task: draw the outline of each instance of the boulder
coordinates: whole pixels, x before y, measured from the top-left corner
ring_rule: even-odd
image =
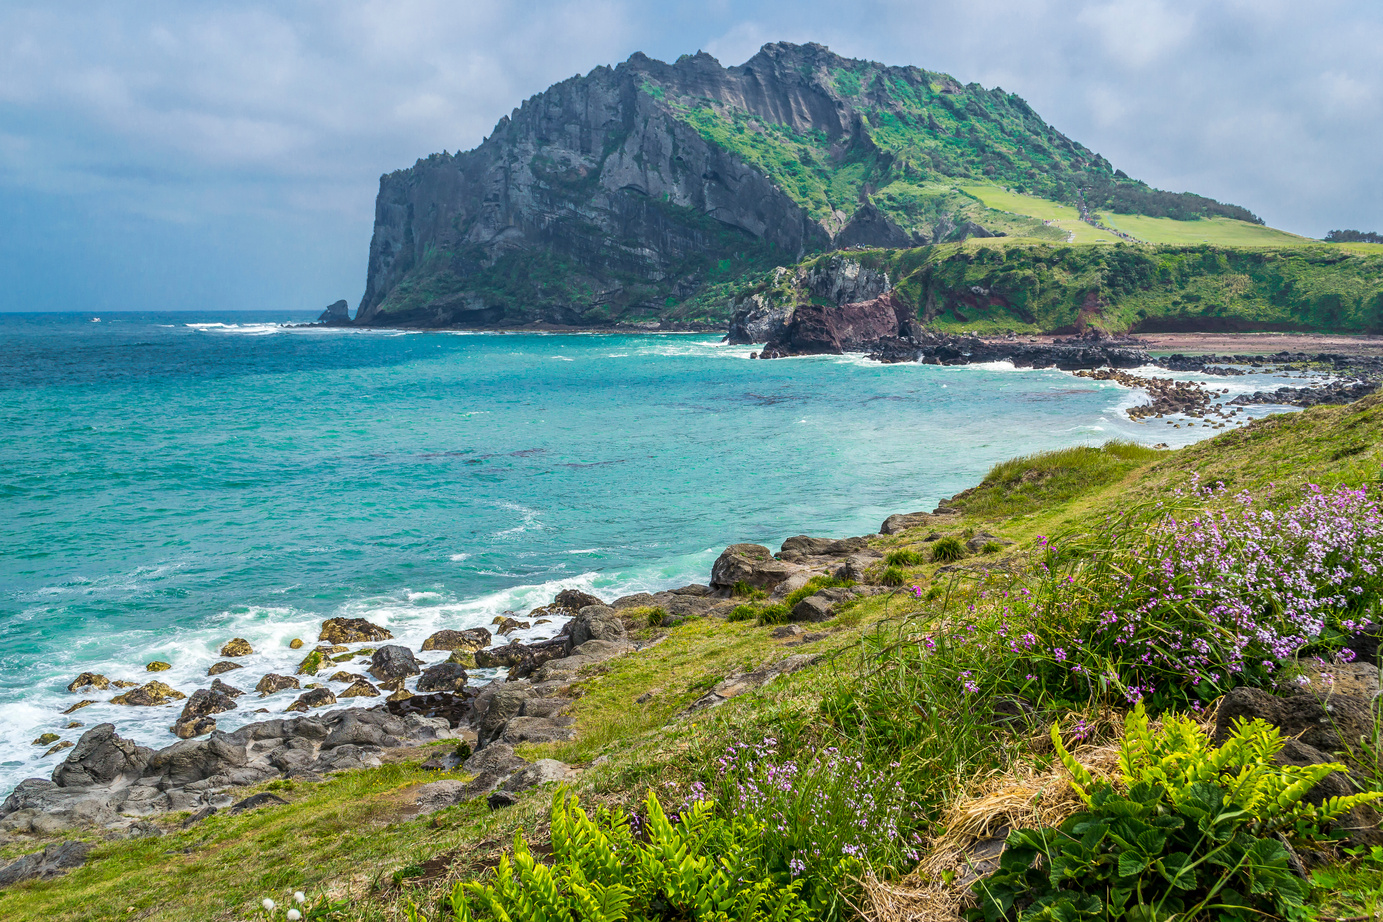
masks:
[[[160,706],[175,700],[182,700],[188,696],[159,681],[155,680],[110,699],[112,703],[129,706]]]
[[[300,649],[304,646],[304,642],[299,638],[293,638],[289,643],[289,648],[295,650]]]
[[[252,646],[244,638],[234,638],[226,643],[221,649],[219,655],[223,657],[239,657],[253,654]]]
[[[94,700],[89,699],[85,699],[75,703],[60,713],[68,715],[78,710],[96,703]]]
[[[149,759],[146,775],[159,778],[159,785],[165,789],[184,787],[213,778],[227,778],[238,770],[246,768],[248,763],[247,747],[238,737],[217,732],[206,739],[191,739],[177,743],[156,752]],[[264,778],[263,773],[252,781],[244,778],[241,783],[253,783]],[[269,775],[278,774],[270,769]]]
[[[139,685],[139,683],[135,681],[121,680],[113,680],[110,685],[117,689],[133,688]]]
[[[295,675],[315,675],[325,665],[330,663],[329,657],[320,649],[314,649],[298,664],[295,670]]]
[[[419,692],[447,691],[452,692],[457,691],[466,684],[468,677],[466,670],[458,664],[448,662],[444,662],[432,666],[423,671],[416,687]]]
[[[936,517],[931,514],[924,512],[913,512],[915,513],[895,514],[887,517],[880,529],[880,534],[887,535],[895,535],[912,528],[918,527],[928,524]]]
[[[260,693],[261,698],[282,690],[299,688],[299,682],[296,677],[273,674],[267,674],[260,679],[256,686],[255,690]]]
[[[170,663],[162,661],[154,661],[146,664],[146,672],[157,672],[166,671],[172,668]]]
[[[87,672],[84,672],[66,687],[69,692],[76,692],[85,688],[92,688],[98,690],[104,690],[109,687],[110,682],[104,675]]]
[[[336,697],[330,689],[324,687],[309,690],[300,696],[285,709],[288,711],[305,712],[312,708],[318,708],[327,706],[337,703]]]
[[[506,636],[511,633],[517,630],[526,630],[532,627],[531,622],[521,621],[511,617],[501,617],[496,619],[497,628],[495,632],[502,636]]]
[[[514,793],[545,784],[559,782],[565,779],[569,773],[568,766],[558,760],[548,759],[541,759],[517,770],[499,787],[502,792]]]
[[[398,645],[387,645],[379,648],[373,653],[368,673],[375,678],[381,680],[400,679],[420,673],[420,665],[409,648]]]
[[[230,698],[238,698],[244,694],[243,690],[229,685],[217,678],[210,686],[210,690]]]
[[[74,744],[68,741],[60,741],[52,746],[43,753],[44,757],[52,755],[70,748],[73,748]]]
[[[483,703],[478,700],[476,705],[480,718],[477,730],[477,747],[483,749],[499,736],[508,722],[520,715],[525,701],[536,696],[534,689],[526,683],[506,683],[497,686],[492,689],[488,687],[481,695],[486,699]]]
[[[728,592],[741,583],[753,588],[770,590],[798,570],[793,565],[774,558],[768,548],[754,544],[736,544],[725,549],[713,565],[710,584],[713,589]]]
[[[551,718],[518,716],[512,719],[505,725],[499,741],[512,746],[527,743],[541,743],[561,741],[570,741],[576,737],[571,718]]]
[[[466,653],[473,653],[489,646],[491,642],[491,632],[484,628],[475,628],[461,631],[449,630],[438,631],[427,638],[422,645],[422,651],[442,650],[459,651]]]
[[[834,604],[822,595],[816,594],[800,600],[790,611],[789,620],[796,623],[817,623],[829,620],[834,614]]]
[[[876,550],[871,549],[851,555],[845,562],[834,574],[837,579],[846,580],[859,583],[867,581],[869,568],[884,556]]]
[[[586,607],[604,605],[603,601],[593,595],[574,589],[564,589],[557,594],[554,600],[553,606],[575,613]]]
[[[321,627],[318,640],[333,644],[341,644],[378,641],[392,639],[393,635],[389,631],[362,618],[335,618],[324,621]]]
[[[117,734],[113,723],[98,724],[83,734],[65,760],[54,768],[52,782],[61,788],[81,788],[110,784],[122,778],[139,778],[155,754],[153,750],[122,738]]]
[[[209,716],[195,716],[191,717],[180,717],[171,728],[171,732],[180,739],[190,739],[209,734],[217,728],[216,720]]]
[[[372,697],[379,697],[381,693],[378,688],[362,677],[357,679],[338,696],[341,698]]]
[[[93,842],[71,841],[47,845],[42,851],[23,856],[0,868],[0,889],[28,880],[48,880],[62,875],[84,864],[88,853],[96,846]]]
[[[242,664],[226,661],[223,661],[212,664],[208,669],[207,676],[217,676],[234,670],[243,668]]]
[[[1332,756],[1344,756],[1348,762],[1362,754],[1362,740],[1371,739],[1374,724],[1371,703],[1368,699],[1337,693],[1325,699],[1309,693],[1298,693],[1283,697],[1276,696],[1260,689],[1241,687],[1232,690],[1222,698],[1216,717],[1216,742],[1222,742],[1229,736],[1237,719],[1262,719],[1280,728],[1285,736],[1295,738],[1303,744]]]
[[[234,815],[250,810],[273,805],[287,805],[287,801],[271,793],[262,792],[244,799],[230,806],[230,813]]]
[[[605,605],[594,605],[581,609],[567,627],[567,638],[565,649],[568,655],[576,649],[591,640],[603,640],[616,643],[627,643],[627,631],[616,610]]]
[[[58,734],[50,732],[42,734],[33,741],[31,745],[38,746],[49,746],[60,738]]]

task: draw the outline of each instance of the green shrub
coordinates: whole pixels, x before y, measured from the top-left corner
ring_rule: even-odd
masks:
[[[769,873],[762,852],[763,825],[751,816],[719,817],[711,801],[694,802],[681,812],[676,823],[669,820],[654,793],[647,795],[642,816],[633,819],[621,811],[600,810],[593,821],[564,789],[555,796],[551,813],[551,865],[539,863],[521,834],[515,838],[513,859],[503,856],[489,881],[456,883],[447,905],[456,921],[489,920],[496,922],[610,922],[665,919],[712,922],[739,920],[753,922],[806,922],[811,916],[799,894],[803,881]],[[426,918],[413,906],[408,911],[413,922]]]
[[[790,618],[791,608],[788,604],[779,603],[760,607],[757,612],[756,618],[758,626],[773,626],[786,624]]]
[[[902,586],[907,580],[907,574],[903,569],[897,566],[887,566],[879,577],[881,584],[888,586]]]
[[[756,619],[758,611],[758,606],[746,603],[737,606],[727,615],[727,620],[733,622],[738,622],[752,620]]]
[[[931,561],[942,563],[950,563],[960,560],[965,554],[965,546],[957,536],[945,536],[937,540],[931,550]]]
[[[647,625],[650,627],[657,627],[663,625],[667,617],[666,611],[660,607],[653,607],[648,610],[647,617]]]
[[[911,548],[904,548],[888,552],[884,558],[887,565],[894,566],[916,566],[925,562],[925,557],[921,552]]]
[[[751,600],[759,600],[764,598],[768,595],[764,590],[750,586],[747,582],[741,580],[734,584],[731,591],[732,596],[738,598],[743,598]]]

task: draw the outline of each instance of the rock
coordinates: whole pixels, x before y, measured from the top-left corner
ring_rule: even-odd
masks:
[[[806,654],[798,654],[772,664],[766,665],[747,673],[743,673],[727,677],[701,698],[691,704],[684,713],[692,713],[721,705],[727,700],[763,685],[779,676],[790,674],[815,663],[818,657]]]
[[[468,677],[466,670],[457,664],[449,662],[444,662],[432,666],[423,671],[417,685],[417,691],[422,692],[445,691],[452,692],[457,691],[466,684]]]
[[[966,543],[967,549],[972,553],[980,553],[987,545],[994,544],[1002,547],[1013,545],[1012,541],[1000,538],[987,532],[981,531],[969,539]]]
[[[360,678],[355,681],[338,696],[341,698],[372,697],[378,697],[382,694],[374,685],[364,678]]]
[[[573,613],[578,612],[582,609],[591,606],[599,606],[605,604],[602,600],[590,594],[574,589],[564,589],[557,594],[553,604],[558,607]]]
[[[95,847],[93,843],[78,841],[72,841],[48,845],[42,851],[26,855],[0,868],[0,889],[28,880],[48,880],[62,875],[83,865],[89,852]]]
[[[135,688],[140,684],[134,681],[120,680],[115,680],[111,682],[111,686],[118,689]]]
[[[502,791],[494,791],[487,798],[487,804],[492,811],[507,807],[512,806],[518,803],[518,799],[513,793]]]
[[[239,657],[253,654],[252,646],[247,641],[242,638],[234,638],[226,643],[221,649],[219,655],[223,657]]]
[[[477,728],[477,746],[482,749],[499,736],[508,722],[520,715],[525,701],[537,695],[528,683],[506,683],[493,687],[488,687],[482,694],[483,702],[478,699],[475,705],[480,717]]]
[[[194,716],[185,718],[179,718],[171,728],[171,732],[181,739],[190,739],[209,734],[217,728],[217,724],[214,718],[207,716]]]
[[[474,669],[477,665],[474,654],[460,651],[461,650],[453,650],[446,662],[453,663],[467,669]]]
[[[244,668],[241,664],[226,661],[223,661],[212,664],[208,669],[207,676],[217,676],[234,670]]]
[[[652,607],[657,606],[657,599],[653,594],[643,592],[621,597],[612,602],[610,606],[617,610],[624,610],[629,608]]]
[[[186,695],[159,681],[155,680],[138,687],[111,699],[112,703],[129,706],[159,706],[175,700],[186,699]]]
[[[32,745],[37,746],[48,746],[60,738],[58,734],[50,732],[46,732],[34,740]]]
[[[350,319],[348,302],[343,299],[335,302],[328,306],[317,319],[317,324],[344,325],[350,323]]]
[[[75,721],[71,721],[64,725],[64,729],[71,729],[80,728],[84,726],[83,722]]]
[[[602,640],[617,643],[627,642],[627,630],[615,609],[602,605],[595,605],[581,609],[569,624],[565,651],[569,655],[577,648],[591,640]]]
[[[300,688],[298,679],[294,677],[275,674],[267,674],[260,679],[255,688],[262,698],[277,692],[286,689],[296,689]]]
[[[882,558],[882,554],[877,551],[871,549],[850,556],[835,574],[836,579],[846,580],[858,583],[866,582],[869,577],[869,570],[876,562]]]
[[[387,703],[387,710],[392,714],[404,717],[406,721],[416,716],[432,720],[444,721],[449,729],[453,730],[468,722],[473,711],[473,702],[476,697],[475,692],[466,688],[462,693],[455,694],[444,692],[416,695],[404,701]]]
[[[298,664],[295,670],[295,675],[315,675],[324,664],[330,662],[327,655],[319,649],[314,649]]]
[[[343,670],[335,673],[329,677],[329,681],[333,682],[352,683],[358,681],[365,680],[365,676],[355,673],[350,673]]]
[[[328,688],[323,687],[310,690],[301,695],[290,705],[285,709],[288,711],[305,712],[311,708],[318,708],[327,706],[337,703],[337,699],[333,692]]]
[[[44,752],[44,757],[55,754],[70,748],[73,748],[74,744],[68,741],[61,741],[52,746]]]
[[[400,679],[420,673],[420,665],[409,648],[398,645],[387,645],[379,648],[373,653],[368,674],[379,680]]]
[[[392,692],[386,699],[387,702],[400,702],[405,701],[413,697],[413,692],[403,687],[399,687]]]
[[[157,672],[166,671],[172,668],[170,663],[160,661],[154,661],[147,664],[145,668],[147,672]]]
[[[496,632],[502,636],[506,636],[516,630],[526,630],[532,627],[530,622],[524,621],[520,621],[511,617],[504,617],[497,620],[498,626]]]
[[[512,719],[505,726],[498,740],[511,746],[526,743],[541,743],[563,741],[569,741],[575,738],[575,732],[570,718],[552,718],[519,716]]]
[[[729,547],[720,555],[713,565],[710,585],[717,590],[728,592],[741,583],[753,588],[770,590],[798,570],[791,564],[774,558],[767,547],[754,544],[737,544]]]
[[[1284,736],[1294,738],[1304,745],[1356,765],[1364,750],[1362,740],[1371,739],[1374,724],[1370,699],[1335,693],[1324,699],[1308,692],[1299,692],[1282,698],[1259,689],[1240,687],[1232,690],[1221,699],[1216,718],[1216,742],[1222,742],[1228,738],[1237,719],[1262,719],[1280,728]]]
[[[912,528],[930,524],[935,517],[931,514],[924,512],[911,513],[890,515],[884,522],[880,530],[880,534],[887,535],[895,535]]]
[[[110,686],[110,682],[104,675],[87,672],[83,672],[66,687],[69,692],[76,692],[87,687],[102,691]]]
[[[302,648],[304,646],[304,642],[299,638],[294,638],[289,643],[289,648],[295,650]]]
[[[834,609],[834,604],[821,595],[813,595],[799,601],[791,610],[788,620],[798,623],[817,623],[826,621],[833,617]]]
[[[271,793],[261,792],[238,802],[231,806],[230,811],[233,815],[270,805],[287,805],[287,801]]]
[[[82,735],[65,760],[53,769],[52,782],[61,788],[82,788],[109,784],[118,780],[139,778],[155,754],[154,750],[141,746],[118,735],[113,724],[106,723],[95,726]]]
[[[427,638],[422,645],[422,651],[442,650],[459,651],[465,653],[473,653],[491,645],[491,632],[484,628],[474,628],[462,631],[446,630],[438,631]]]
[[[216,678],[210,686],[210,690],[230,698],[237,698],[245,694],[241,689],[231,686]]]
[[[803,628],[796,624],[790,624],[777,627],[771,632],[771,636],[776,639],[787,639],[796,638],[801,636],[806,632]]]
[[[86,699],[75,703],[60,713],[67,715],[72,713],[80,709],[96,703],[94,700]]]
[[[568,766],[558,760],[548,759],[541,759],[516,771],[500,788],[505,792],[514,793],[545,784],[559,782],[565,779],[569,773]]]
[[[334,644],[369,642],[392,639],[393,635],[389,631],[362,618],[334,618],[324,621],[321,627],[318,640]]]
[[[1378,666],[1366,661],[1330,665],[1319,671],[1307,673],[1308,684],[1302,686],[1294,685],[1287,689],[1290,693],[1307,693],[1320,697],[1329,698],[1335,695],[1345,695],[1369,701],[1378,696],[1380,688],[1380,675]]]
[[[806,303],[797,306],[790,321],[767,342],[760,358],[773,358],[792,355],[833,354],[876,350],[884,341],[910,337],[919,329],[914,309],[903,297],[892,291],[887,291],[870,300],[841,304]]]

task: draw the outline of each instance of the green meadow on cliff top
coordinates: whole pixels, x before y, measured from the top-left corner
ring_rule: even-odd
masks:
[[[705,801],[709,834],[791,895],[784,918],[956,918],[965,908],[964,846],[984,827],[1032,825],[1054,848],[1066,841],[1056,828],[1067,815],[1106,824],[1130,803],[1156,803],[1161,832],[1143,841],[1144,859],[1110,839],[1100,848],[1118,867],[1066,848],[1061,860],[1086,869],[1042,897],[1066,907],[1052,917],[1146,918],[1098,881],[1111,874],[1174,902],[1219,893],[1185,918],[1370,918],[1383,904],[1383,857],[1365,848],[1350,854],[1319,838],[1320,822],[1285,791],[1280,806],[1231,815],[1215,800],[1220,782],[1191,723],[1171,737],[1154,724],[1147,745],[1168,747],[1198,780],[1132,784],[1113,763],[1131,701],[1141,699],[1153,713],[1196,712],[1234,684],[1271,685],[1314,668],[1290,649],[1275,674],[1259,667],[1260,648],[1230,644],[1204,619],[1211,603],[1253,619],[1272,637],[1291,630],[1224,548],[1248,554],[1235,529],[1293,522],[1335,549],[1328,562],[1359,588],[1309,641],[1326,658],[1342,622],[1376,613],[1383,585],[1371,572],[1383,532],[1374,500],[1383,461],[1383,397],[1350,405],[1275,416],[1172,453],[1118,443],[1014,459],[948,503],[957,511],[900,534],[870,540],[903,575],[899,588],[850,603],[812,639],[780,638],[752,621],[693,620],[665,630],[644,612],[630,630],[645,646],[583,675],[572,711],[581,735],[573,742],[529,746],[524,756],[560,758],[579,768],[569,790],[598,820],[599,808],[635,810],[651,791],[669,812]],[[409,794],[417,784],[449,776],[420,769],[429,749],[398,752],[393,763],[319,783],[269,782],[288,805],[178,827],[178,815],[159,821],[164,836],[98,843],[87,865],[62,878],[0,890],[0,917],[21,920],[281,918],[293,891],[308,893],[306,919],[447,919],[455,881],[481,881],[482,890],[455,890],[458,908],[488,919],[479,897],[518,834],[563,875],[554,900],[588,886],[587,874],[612,874],[637,891],[664,865],[618,870],[618,852],[569,877],[590,855],[557,842],[551,790],[529,791],[515,806],[491,812],[482,799],[417,818]],[[814,654],[813,664],[695,715],[685,708],[723,678],[796,653]],[[1159,593],[1167,560],[1195,567],[1196,554],[1212,556],[1217,570],[1201,608]],[[1152,840],[1206,819],[1200,808],[1217,816],[1202,837],[1183,840],[1200,871],[1164,863]],[[1273,559],[1321,582],[1315,600],[1343,578],[1313,567],[1298,542],[1263,543]],[[1022,905],[996,905],[1025,852],[1010,839],[1014,857],[979,907],[1017,920]],[[1248,752],[1272,753],[1267,737],[1237,755],[1256,784],[1277,784],[1280,771]],[[1146,619],[1110,641],[1105,607],[1137,606]],[[1351,751],[1359,790],[1377,790],[1376,750]],[[1281,841],[1315,856],[1305,879],[1290,877]],[[607,910],[562,911],[530,918],[621,918],[606,888]],[[957,563],[933,562],[930,546],[951,537],[965,551]],[[720,919],[658,899],[659,919]],[[1211,643],[1180,648],[1166,640],[1174,629]],[[1299,582],[1272,597],[1291,609],[1305,590]],[[1086,804],[1065,779],[1088,772]],[[266,896],[281,906],[270,916],[258,907]],[[1239,655],[1242,672],[1221,669]],[[1278,880],[1268,892],[1252,880]]]

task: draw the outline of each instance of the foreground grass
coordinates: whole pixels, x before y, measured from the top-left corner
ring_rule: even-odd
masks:
[[[835,746],[893,779],[914,803],[917,820],[939,838],[954,804],[1008,772],[1042,772],[1052,759],[1041,731],[1053,721],[1084,728],[1092,744],[1107,738],[1117,720],[1104,705],[1039,701],[1039,711],[1015,721],[995,720],[994,700],[976,707],[955,675],[889,665],[950,624],[968,600],[967,579],[1019,571],[1041,536],[1089,529],[1139,503],[1154,502],[1187,485],[1192,473],[1264,496],[1291,497],[1307,482],[1354,486],[1379,482],[1383,459],[1383,397],[1275,417],[1175,452],[1157,451],[1121,442],[1021,458],[996,466],[982,483],[951,501],[960,514],[896,536],[872,539],[902,573],[897,591],[859,601],[833,622],[810,628],[826,635],[810,643],[773,638],[772,628],[710,619],[638,631],[645,649],[604,664],[578,681],[580,696],[571,709],[581,734],[574,742],[525,747],[525,756],[558,758],[578,768],[573,787],[586,803],[630,805],[652,790],[673,805],[710,777],[730,747],[773,740],[774,759],[801,759]],[[393,919],[411,899],[425,904],[453,878],[476,877],[519,831],[541,843],[551,792],[530,792],[513,808],[492,812],[480,801],[418,819],[409,811],[415,785],[447,776],[421,770],[416,752],[411,760],[341,776],[319,785],[267,784],[290,803],[237,816],[217,815],[184,831],[171,819],[163,836],[100,844],[86,866],[61,879],[0,891],[0,916],[7,920],[182,919],[230,920],[252,918],[265,895],[279,901],[299,889],[347,904],[329,919]],[[1338,864],[1317,873],[1318,900],[1336,917],[1371,913],[1378,905],[1383,873],[1367,862]],[[707,711],[688,715],[687,707],[726,677],[799,652],[813,654],[819,662]],[[928,549],[945,536],[967,541],[982,531],[999,540],[952,563],[934,560]],[[425,863],[440,856],[437,874],[417,879]]]

